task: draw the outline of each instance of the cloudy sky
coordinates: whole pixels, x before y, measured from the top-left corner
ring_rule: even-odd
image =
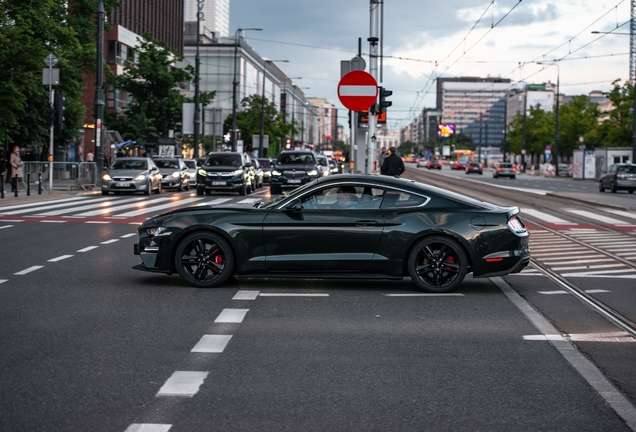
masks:
[[[567,95],[586,94],[593,90],[608,91],[614,79],[623,82],[629,78],[629,32],[630,0],[496,0],[385,0],[384,18],[382,86],[393,91],[388,117],[390,130],[396,130],[409,124],[422,108],[435,106],[435,78],[439,76],[453,77],[470,76],[510,78],[513,82],[526,81],[530,83],[555,82],[559,71],[561,92]],[[340,60],[349,60],[358,53],[358,39],[362,37],[362,52],[368,66],[370,9],[370,0],[230,0],[230,35],[238,28],[261,27],[263,31],[246,31],[245,36],[251,46],[265,59],[290,61],[277,64],[289,77],[303,77],[293,81],[310,97],[324,97],[339,109],[339,122],[345,125],[347,112],[338,99],[337,87],[340,76]],[[546,67],[535,63],[556,60],[559,67]],[[611,32],[615,34],[592,34],[592,31]]]

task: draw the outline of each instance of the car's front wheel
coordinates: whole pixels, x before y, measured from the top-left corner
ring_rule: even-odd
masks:
[[[460,244],[456,241],[450,238],[442,236],[431,236],[419,241],[412,250],[408,258],[408,272],[416,286],[422,290],[430,292],[447,292],[456,288],[463,280],[467,271],[467,257]]]
[[[175,256],[175,266],[181,278],[190,285],[200,288],[210,288],[219,286],[229,278],[233,271],[234,265],[233,253],[230,244],[217,234],[206,232],[195,232],[185,237],[178,245]]]

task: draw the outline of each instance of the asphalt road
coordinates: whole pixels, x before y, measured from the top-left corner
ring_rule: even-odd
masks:
[[[0,379],[0,431],[87,431],[168,430],[172,431],[247,430],[287,431],[416,430],[514,430],[613,431],[630,430],[610,406],[549,341],[533,338],[540,332],[492,280],[469,278],[453,295],[427,296],[415,290],[408,279],[401,282],[294,280],[232,280],[221,289],[204,290],[188,287],[177,277],[139,272],[131,268],[139,259],[132,254],[137,224],[59,222],[53,217],[17,223],[0,219],[0,241],[3,247],[0,271]],[[611,326],[578,304],[538,294],[551,285],[540,278],[509,276],[503,281],[534,303],[542,306],[566,333],[607,331]],[[609,368],[617,382],[632,374],[634,344],[588,343],[589,351],[612,352],[600,369]],[[609,284],[616,280],[595,280],[588,283]]]

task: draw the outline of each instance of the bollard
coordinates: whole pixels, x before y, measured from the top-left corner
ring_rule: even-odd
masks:
[[[18,175],[16,174],[14,178],[15,180],[15,186],[14,193],[14,197],[18,197]]]
[[[42,193],[42,174],[41,170],[38,174],[38,195],[41,195]]]
[[[30,172],[27,172],[27,196],[30,196]]]
[[[0,198],[4,199],[5,198],[4,193],[4,173],[2,172],[0,172]]]

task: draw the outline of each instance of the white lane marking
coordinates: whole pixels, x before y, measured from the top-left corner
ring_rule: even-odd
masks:
[[[121,205],[117,205],[112,207],[108,206],[108,207],[102,205],[102,208],[95,210],[78,214],[78,216],[93,216],[110,214],[116,211],[130,208],[135,207],[147,206],[156,203],[161,202],[173,199],[170,197],[162,197],[150,200],[146,200],[143,198],[138,198],[119,201],[118,200],[117,204],[133,201],[132,203],[125,204]],[[94,208],[96,206],[87,206],[84,208],[78,208],[74,210],[81,210]],[[112,204],[112,201],[106,204]]]
[[[258,296],[260,292],[261,291],[251,290],[239,290],[232,299],[233,300],[255,300]]]
[[[200,387],[210,372],[184,371],[175,371],[172,376],[168,379],[160,389],[156,396],[158,397],[163,396],[193,397],[198,392]]]
[[[604,211],[627,218],[636,219],[636,214],[634,213],[624,211],[620,210],[604,209]]]
[[[75,251],[80,253],[84,252],[87,252],[94,249],[98,248],[100,246],[91,246]]]
[[[454,297],[462,297],[466,295],[459,293],[404,293],[402,294],[383,294],[384,296],[389,297]]]
[[[149,207],[142,209],[125,213],[119,214],[116,216],[121,217],[130,217],[137,216],[141,215],[145,213],[154,213],[160,210],[181,205],[181,206],[198,201],[202,200],[204,198],[188,198],[175,202],[171,202],[166,204],[155,206]]]
[[[26,209],[30,207],[37,207],[47,203],[59,203],[77,201],[83,201],[89,199],[88,197],[72,197],[74,198],[69,198],[52,200],[44,202],[41,201],[15,205],[9,206],[4,206],[0,207],[0,214],[9,214],[4,212],[5,210]],[[70,204],[75,204],[74,202]]]
[[[605,241],[601,242],[588,242],[591,244],[598,247],[606,247],[625,246],[629,246],[636,247],[636,242],[632,241],[618,241],[610,242]]]
[[[62,209],[54,210],[42,213],[38,213],[39,216],[50,216],[61,215],[61,214],[83,210],[92,209],[99,207],[103,209],[105,208],[109,208],[115,201],[107,198],[105,198],[97,202],[92,200],[89,204],[77,207],[73,207]],[[134,198],[130,198],[119,200],[116,202],[121,203],[128,202],[133,200],[137,201],[145,199],[140,197],[136,197]],[[89,216],[89,214],[79,214],[75,216]]]
[[[7,225],[3,226],[0,226],[0,229],[9,228],[14,226],[12,225]]]
[[[73,255],[64,255],[48,260],[48,262],[56,262],[69,258],[73,257]]]
[[[532,252],[543,252],[564,251],[569,251],[571,250],[573,245],[567,245],[551,247],[538,247],[536,248],[531,245],[530,245]]]
[[[584,276],[593,275],[605,275],[621,273],[627,273],[625,276],[632,276],[628,273],[631,273],[636,272],[636,270],[632,269],[626,269],[622,270],[617,270],[595,271],[586,272],[570,273],[565,273],[561,276],[568,277]]]
[[[226,347],[233,335],[204,335],[190,352],[203,353],[222,353]]]
[[[24,275],[37,270],[43,268],[43,266],[33,266],[16,273],[13,274],[16,275]]]
[[[545,264],[549,264],[550,266],[561,265],[565,265],[582,264],[596,262],[603,262],[614,261],[613,259],[609,258],[605,259],[593,259],[583,260],[561,261],[555,261],[557,262],[549,261],[544,261]]]
[[[121,238],[129,238],[137,235],[137,233],[131,233],[123,235],[122,234]]]
[[[557,290],[553,291],[538,291],[538,293],[546,295],[565,294],[569,294],[567,291],[563,290]],[[611,292],[611,291],[599,289],[595,289],[593,290],[585,290],[585,292],[591,294],[602,293],[606,293]]]
[[[577,225],[576,223],[572,223],[560,218],[551,215],[534,209],[522,209],[522,214],[526,214],[531,216],[544,222],[550,223],[554,223],[567,224]]]
[[[562,336],[564,335],[556,334],[548,334],[544,335],[523,335],[523,340],[527,340],[534,341],[538,340],[545,341],[563,341],[567,340]]]
[[[19,214],[27,212],[38,212],[64,207],[68,207],[77,204],[77,202],[71,202],[67,199],[65,200],[57,200],[49,202],[49,205],[42,205],[47,203],[40,202],[36,204],[40,207],[26,208],[9,212],[1,211],[1,213],[9,215],[15,214]],[[108,200],[110,198],[90,198],[92,202],[96,202]],[[83,197],[80,199],[84,201],[89,198]],[[78,201],[76,198],[74,201]]]
[[[0,284],[7,282],[9,280],[4,279],[0,279]]]
[[[262,200],[259,198],[246,198],[248,199],[244,199],[236,203],[239,204],[251,204]]]
[[[605,342],[636,342],[636,339],[626,332],[609,332],[605,333],[598,333],[576,334],[569,334],[568,338],[573,341]]]
[[[563,252],[559,252],[549,253],[543,252],[539,254],[535,253],[535,249],[531,247],[532,254],[535,258],[536,256],[547,257],[556,256],[561,257],[571,255],[576,255],[574,256],[581,254],[581,251]]]
[[[215,320],[215,323],[241,323],[249,309],[233,309],[225,308],[219,315]]]
[[[109,224],[112,222],[108,221],[87,221],[84,223],[91,224]]]
[[[119,241],[119,239],[110,239],[112,240],[108,240],[100,243],[101,244],[109,244]]]
[[[62,220],[43,220],[39,222],[46,223],[65,223],[68,221]]]
[[[216,205],[224,203],[228,201],[232,200],[232,198],[218,198],[202,205]]]
[[[15,223],[23,222],[26,220],[11,220],[8,219],[0,221],[2,222],[6,222]]]
[[[313,294],[309,293],[260,293],[259,296],[264,297],[329,297],[329,294],[323,294],[317,293]]]
[[[605,223],[617,225],[629,225],[629,223],[616,219],[600,215],[590,212],[583,210],[570,209],[566,209],[566,211],[580,216],[599,221]]]
[[[590,269],[612,268],[621,267],[625,268],[627,267],[623,264],[605,264],[601,265],[596,265],[590,266],[582,265],[584,266],[562,267],[553,267],[552,270],[557,271],[583,270]]]
[[[135,423],[130,425],[124,432],[169,432],[172,426],[171,424],[148,424],[150,423],[143,424],[139,424]]]

